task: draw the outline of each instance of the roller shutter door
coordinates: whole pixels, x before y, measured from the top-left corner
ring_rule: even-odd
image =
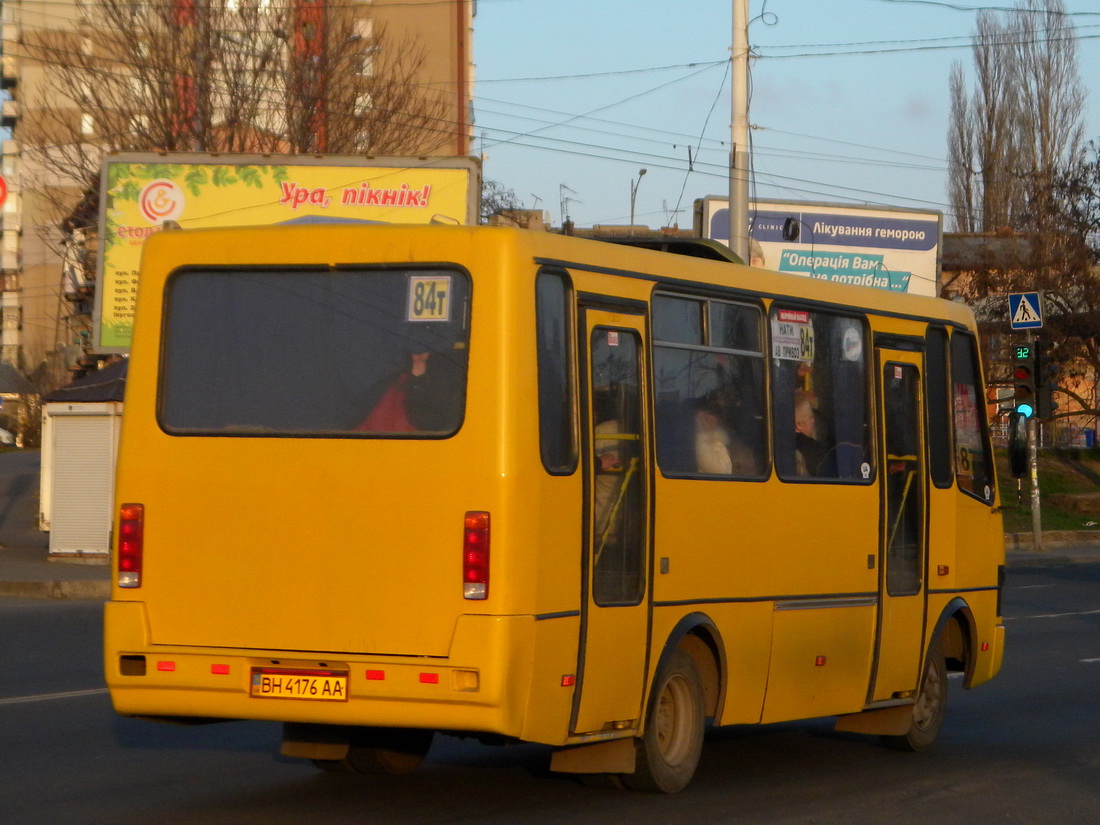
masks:
[[[55,418],[53,425],[52,443],[54,460],[51,489],[52,503],[50,545],[50,554],[105,554],[109,552],[113,496],[114,450],[114,431],[116,423],[111,415],[68,415]]]

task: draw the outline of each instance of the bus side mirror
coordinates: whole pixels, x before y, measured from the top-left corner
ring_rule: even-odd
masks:
[[[1008,455],[1011,474],[1015,478],[1022,478],[1027,474],[1028,466],[1028,417],[1018,412],[1010,412],[1009,417],[1009,424]]]

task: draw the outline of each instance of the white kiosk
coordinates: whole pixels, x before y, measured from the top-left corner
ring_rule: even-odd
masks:
[[[90,560],[107,560],[109,555],[114,493],[114,477],[123,405],[121,401],[126,362],[122,361],[50,394],[43,406],[42,455],[39,528],[50,533],[49,552],[52,557],[86,557]]]

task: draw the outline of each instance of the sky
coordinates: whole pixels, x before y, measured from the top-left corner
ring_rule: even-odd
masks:
[[[561,223],[562,207],[577,226],[629,223],[631,187],[636,185],[635,224],[691,228],[694,201],[707,195],[727,195],[730,130],[729,52],[732,41],[732,0],[556,0],[478,0],[474,23],[475,99],[475,153],[483,157],[484,177],[512,190],[525,207],[546,210],[554,226]],[[824,0],[749,0],[749,42],[756,57],[749,71],[753,198],[930,209],[945,213],[945,231],[951,228],[946,192],[950,70],[956,61],[974,78],[970,44],[979,8],[1006,9],[1008,0]],[[1100,11],[1095,0],[1063,0],[1078,32],[1078,71],[1086,90],[1085,135],[1100,140]]]

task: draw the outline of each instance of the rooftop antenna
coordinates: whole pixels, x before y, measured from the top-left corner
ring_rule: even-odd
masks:
[[[666,222],[666,226],[673,226],[676,216],[684,210],[680,209],[680,208],[669,210],[667,200],[662,200],[662,207],[665,213]]]
[[[564,183],[560,183],[559,185],[560,213],[560,217],[563,224],[567,220],[568,206],[570,200],[565,193],[578,194]]]

